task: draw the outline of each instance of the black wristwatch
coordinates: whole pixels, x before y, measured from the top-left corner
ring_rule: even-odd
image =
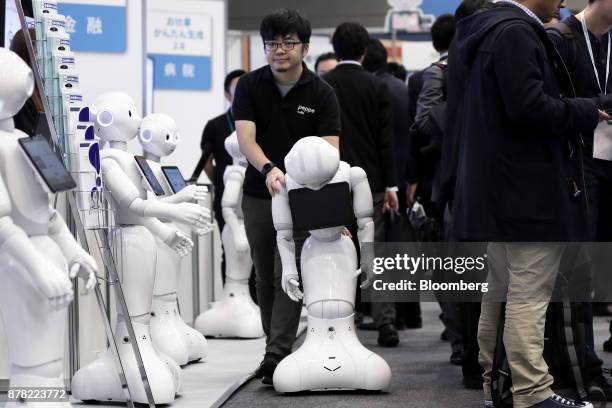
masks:
[[[265,177],[267,177],[267,175],[276,165],[272,162],[268,162],[263,166],[261,170],[261,174]]]

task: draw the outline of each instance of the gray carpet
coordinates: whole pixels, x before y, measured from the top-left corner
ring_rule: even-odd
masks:
[[[359,336],[364,345],[382,356],[391,366],[393,377],[390,393],[338,392],[328,392],[306,393],[288,396],[276,394],[272,387],[262,385],[259,380],[252,380],[236,393],[224,406],[230,408],[246,407],[259,408],[286,407],[297,408],[328,407],[349,408],[364,407],[457,408],[482,408],[482,392],[464,389],[461,383],[461,369],[449,363],[450,349],[449,343],[440,340],[442,325],[437,317],[439,310],[436,303],[422,303],[424,327],[418,330],[409,330],[401,332],[400,345],[396,348],[380,348],[376,342],[377,332],[360,331]],[[595,332],[598,354],[604,361],[604,367],[612,366],[612,355],[601,350],[602,343],[607,337],[607,319],[596,317]]]

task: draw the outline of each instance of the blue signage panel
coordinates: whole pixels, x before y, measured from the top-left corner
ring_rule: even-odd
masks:
[[[58,12],[66,16],[66,32],[71,35],[71,50],[75,51],[123,53],[126,49],[126,7],[119,5],[84,4],[59,2]]]
[[[154,63],[154,78],[153,85],[155,89],[179,89],[202,90],[211,90],[211,56],[205,56],[178,55],[168,54],[149,54],[148,57],[152,59]]]
[[[448,13],[453,14],[461,2],[463,0],[423,0],[421,7],[424,14],[434,15],[435,17],[439,17],[440,15]]]

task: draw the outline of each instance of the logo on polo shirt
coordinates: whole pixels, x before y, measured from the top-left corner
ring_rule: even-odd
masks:
[[[297,109],[297,113],[301,115],[303,115],[307,113],[312,114],[316,113],[315,112],[315,109],[308,107],[304,107],[306,106],[299,105]]]

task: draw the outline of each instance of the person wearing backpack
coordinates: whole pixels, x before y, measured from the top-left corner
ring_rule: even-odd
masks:
[[[512,377],[512,397],[514,408],[549,408],[594,407],[589,403],[576,403],[554,394],[551,388],[553,381],[543,356],[545,316],[565,247],[560,242],[583,241],[586,237],[586,202],[580,162],[579,134],[593,131],[600,121],[611,118],[604,111],[611,107],[612,99],[607,96],[592,98],[571,98],[571,78],[560,70],[561,63],[542,23],[551,19],[558,5],[555,0],[500,0],[491,8],[462,19],[458,25],[456,37],[459,60],[465,65],[465,76],[460,82],[464,95],[454,205],[453,237],[462,241],[490,242],[488,249],[490,291],[484,294],[478,337],[481,364],[483,368],[485,406],[492,407],[491,376],[502,305],[494,293],[501,288],[506,296],[504,344]],[[507,278],[509,285],[500,287],[495,275]]]
[[[574,85],[575,97],[596,97],[612,92],[612,86],[608,80],[611,65],[610,46],[610,30],[612,26],[612,0],[589,0],[587,7],[576,16],[570,16],[547,29],[550,38],[561,55]],[[594,143],[594,132],[584,132],[582,136],[584,143],[582,154],[584,167],[586,194],[589,207],[588,215],[589,241],[599,241],[608,242],[612,241],[612,219],[609,215],[609,205],[612,201],[612,162],[595,158],[593,153]],[[612,400],[612,388],[603,375],[602,370],[602,362],[597,356],[594,350],[593,327],[592,323],[593,313],[591,304],[582,304],[586,341],[586,351],[587,365],[586,382],[601,387],[605,393],[608,401]]]

